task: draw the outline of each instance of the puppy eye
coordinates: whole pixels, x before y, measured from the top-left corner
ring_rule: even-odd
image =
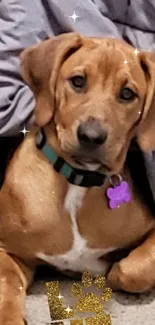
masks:
[[[130,88],[126,87],[125,87],[121,89],[120,94],[120,99],[123,100],[129,101],[133,100],[136,96],[136,95]]]
[[[86,82],[86,78],[83,76],[78,75],[80,76],[75,76],[70,79],[70,82],[73,88],[78,91],[83,90],[84,86],[85,88]]]

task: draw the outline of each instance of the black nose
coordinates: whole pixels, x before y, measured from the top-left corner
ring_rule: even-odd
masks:
[[[105,141],[107,137],[107,132],[101,125],[100,121],[97,119],[93,118],[89,118],[89,119],[81,124],[80,125],[78,128],[78,138],[81,145],[87,147],[95,148],[103,144]]]

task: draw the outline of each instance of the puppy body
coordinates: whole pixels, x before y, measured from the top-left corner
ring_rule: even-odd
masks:
[[[100,187],[84,188],[69,184],[64,176],[56,172],[43,153],[36,148],[35,137],[38,128],[31,130],[15,153],[8,167],[4,184],[1,191],[0,200],[0,238],[1,254],[0,277],[2,303],[0,317],[0,325],[14,324],[19,325],[24,325],[24,297],[28,286],[32,280],[35,268],[38,264],[46,262],[64,271],[82,272],[89,269],[94,274],[105,273],[112,288],[125,290],[131,292],[140,292],[145,291],[153,287],[155,283],[155,242],[154,221],[149,210],[133,185],[129,170],[125,163],[126,155],[132,138],[137,137],[142,149],[150,150],[153,146],[152,134],[153,130],[152,123],[155,111],[152,105],[153,99],[155,78],[151,61],[143,54],[136,58],[132,48],[116,40],[92,39],[83,38],[76,34],[58,36],[22,53],[22,73],[25,80],[34,92],[36,99],[36,106],[35,111],[37,124],[44,127],[48,144],[63,158],[74,167],[81,167],[80,162],[84,169],[96,170],[107,175],[104,185]],[[132,201],[113,210],[108,208],[106,192],[110,185],[108,176],[119,173],[128,182],[132,196]],[[128,256],[112,265],[106,259],[107,254],[118,249],[134,247]],[[88,133],[79,137],[79,129],[80,125]],[[87,146],[83,147],[83,141],[90,141]],[[125,91],[123,99],[121,94],[126,85]],[[125,62],[130,60],[130,65],[126,66]],[[101,141],[94,144],[94,138]],[[8,304],[11,310],[8,316]],[[72,80],[78,75],[76,82]],[[90,143],[93,148],[89,149]]]
[[[47,161],[42,153],[36,148],[34,135],[32,131],[26,138],[21,146],[15,154],[8,170],[4,186],[1,193],[1,230],[3,246],[9,253],[31,262],[38,263],[38,258],[49,262],[62,270],[83,271],[87,269],[95,273],[95,274],[107,270],[107,262],[97,261],[107,253],[114,250],[136,244],[147,233],[153,228],[154,223],[149,210],[138,196],[133,187],[130,177],[126,171],[121,172],[127,182],[128,181],[130,189],[132,193],[132,199],[130,203],[120,205],[120,207],[113,210],[109,209],[106,193],[107,188],[110,186],[108,179],[103,186],[87,189],[74,185],[69,184],[65,178],[54,170],[52,165]],[[28,153],[28,159],[24,158]],[[83,259],[83,263],[78,262]]]

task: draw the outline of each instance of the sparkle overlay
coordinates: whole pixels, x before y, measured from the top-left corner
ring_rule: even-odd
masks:
[[[52,320],[51,324],[64,325],[64,321],[68,320],[67,324],[74,325],[112,325],[111,319],[110,315],[105,313],[104,308],[104,302],[108,302],[112,297],[112,290],[109,288],[105,288],[105,277],[99,274],[94,280],[90,272],[84,272],[82,276],[82,284],[76,282],[72,284],[71,289],[71,295],[75,298],[75,302],[74,306],[70,306],[64,307],[63,300],[63,295],[61,295],[60,285],[58,281],[48,282],[46,284],[47,294],[48,300],[51,319]],[[97,292],[97,294],[89,292],[93,285],[94,286],[94,288]]]
[[[134,53],[136,56],[140,53],[137,49],[136,50],[135,48]]]
[[[80,17],[81,16],[77,16],[75,12],[75,10],[72,16],[68,16],[74,20],[74,24],[76,20],[76,19]]]
[[[24,125],[23,131],[22,129],[20,132],[21,134],[22,132],[24,136],[31,131],[28,131],[25,127]]]
[[[138,56],[140,53],[141,52],[137,50],[139,49],[136,49],[132,52],[136,55],[134,56]],[[129,61],[125,59],[124,62],[125,65],[129,64],[130,63],[132,62],[130,61],[134,62],[132,61],[134,60],[131,60]]]

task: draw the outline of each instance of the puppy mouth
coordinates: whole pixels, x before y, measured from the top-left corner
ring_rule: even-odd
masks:
[[[79,168],[92,171],[100,171],[101,173],[105,172],[104,173],[110,172],[111,169],[105,164],[98,160],[99,159],[93,158],[72,156],[73,161],[74,161],[78,168]]]

